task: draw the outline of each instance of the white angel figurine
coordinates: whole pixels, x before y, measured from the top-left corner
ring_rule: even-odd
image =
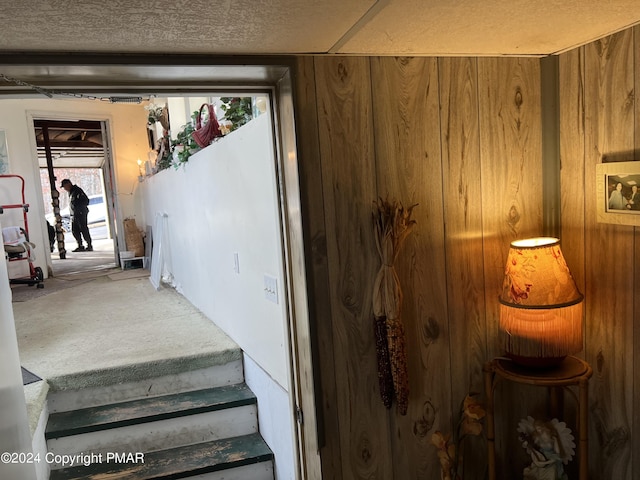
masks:
[[[535,420],[530,416],[519,422],[517,431],[523,446],[531,457],[532,464],[524,469],[524,480],[569,480],[563,468],[573,457],[575,453],[575,445],[574,438],[566,423],[554,418],[551,422]]]

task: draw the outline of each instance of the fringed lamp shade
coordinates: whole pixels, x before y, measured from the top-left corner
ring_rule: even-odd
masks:
[[[553,366],[569,355],[582,351],[583,296],[578,290],[561,251],[558,239],[545,237],[516,241],[512,242],[507,261],[502,292],[499,298],[500,304],[500,334],[508,356],[518,363],[530,366]]]

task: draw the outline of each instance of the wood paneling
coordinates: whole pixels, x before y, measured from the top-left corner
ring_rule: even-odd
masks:
[[[479,144],[477,73],[477,63],[474,58],[440,59],[440,95],[443,106],[441,116],[442,170],[445,195],[444,211],[446,225],[447,290],[449,313],[450,347],[454,353],[451,357],[452,369],[456,374],[452,378],[452,395],[454,412],[458,409],[461,401],[470,392],[482,392],[482,365],[487,360],[486,345],[486,330],[483,263],[479,261],[483,256],[481,169]]]
[[[440,479],[440,469],[430,437],[437,430],[449,433],[458,417],[459,404],[468,392],[480,390],[482,363],[502,352],[498,339],[498,296],[510,241],[543,233],[540,62],[532,58],[405,58],[319,57],[299,60],[302,72],[297,109],[300,147],[302,172],[301,192],[310,191],[304,210],[314,265],[312,309],[317,324],[325,438],[321,452],[325,479]],[[559,61],[561,186],[561,237],[563,250],[577,283],[586,296],[585,357],[595,369],[590,388],[590,478],[631,480],[637,474],[639,457],[632,460],[632,423],[637,439],[640,414],[632,402],[637,388],[640,340],[639,314],[640,278],[638,234],[633,227],[597,224],[595,213],[595,165],[603,161],[630,160],[640,148],[640,109],[633,93],[640,80],[633,64],[640,65],[640,46],[631,29],[562,55]],[[371,287],[378,263],[371,226],[371,206],[376,197],[388,195],[408,204],[419,203],[414,212],[418,225],[405,244],[397,266],[405,294],[404,315],[408,338],[411,394],[406,418],[384,408],[379,396],[371,314]],[[499,386],[496,408],[505,414],[496,439],[503,478],[519,478],[528,459],[516,438],[515,423],[528,414],[540,414],[546,399],[544,390]],[[472,444],[465,480],[483,478],[485,469],[483,444]]]
[[[590,383],[590,478],[610,478],[631,479],[638,477],[640,450],[631,447],[637,443],[640,414],[636,401],[640,377],[638,351],[640,347],[637,304],[640,288],[637,228],[598,223],[596,219],[595,188],[595,168],[598,163],[636,159],[640,143],[640,110],[635,93],[640,85],[638,28],[624,31],[562,55],[560,81],[561,91],[562,179],[564,193],[562,201],[563,249],[579,284],[585,293],[586,320],[584,357],[593,365],[594,375]]]
[[[311,143],[317,127],[322,189],[322,209],[308,204],[306,211],[315,230],[326,232],[326,258],[316,258],[327,265],[329,307],[315,308],[316,315],[330,312],[331,319],[316,318],[319,338],[325,437],[322,454],[324,474],[334,478],[439,478],[440,469],[436,450],[429,442],[434,431],[452,432],[459,418],[459,408],[466,394],[482,390],[481,369],[489,354],[497,354],[497,299],[510,240],[539,232],[542,218],[539,66],[535,59],[472,59],[316,57],[312,74],[309,61],[298,61],[305,81],[315,85],[315,99],[309,89],[298,92],[298,128],[306,120],[300,138]],[[405,297],[403,316],[407,330],[411,392],[407,417],[384,409],[378,391],[371,319],[371,287],[378,264],[370,218],[373,200],[389,195],[408,205],[419,203],[414,212],[418,225],[405,244],[397,265]],[[477,440],[467,447],[466,479],[484,477],[484,444]],[[304,173],[306,161],[314,161],[313,150],[310,157],[299,156],[305,182],[319,181]],[[313,267],[321,279],[324,267]],[[317,124],[310,112],[316,104]],[[333,381],[327,379],[325,372],[334,372]]]
[[[471,58],[439,59],[440,95],[442,105],[441,120],[442,167],[444,196],[446,269],[451,368],[452,413],[459,416],[460,406],[467,394],[483,392],[482,366],[488,358],[486,349],[487,335],[485,308],[485,287],[483,255],[482,204],[481,166],[479,143],[477,60]],[[464,479],[483,479],[486,456],[480,441],[471,437],[466,447]]]
[[[595,201],[592,195],[585,195],[594,189],[586,187],[592,184],[585,178],[584,150],[584,49],[577,49],[559,57],[559,94],[560,140],[560,155],[561,159],[560,180],[560,238],[564,256],[580,291],[585,292],[585,198]],[[576,409],[575,402],[566,402],[568,407]],[[584,359],[586,352],[583,346],[583,351],[577,355]],[[570,422],[570,428],[576,429],[575,422]]]
[[[591,414],[590,468],[593,478],[631,479],[631,425],[632,399],[633,331],[631,321],[633,317],[633,269],[629,263],[633,249],[633,227],[596,223],[596,203],[590,194],[585,202],[586,303],[586,358],[594,368],[590,394]],[[585,46],[585,146],[585,175],[591,192],[595,191],[595,167],[599,162],[628,160],[634,149],[634,96],[632,31],[628,30]]]
[[[394,478],[426,478],[440,466],[431,441],[433,430],[451,431],[449,346],[446,298],[443,201],[437,63],[436,59],[383,57],[370,60],[374,99],[373,109],[378,192],[382,196],[399,200],[407,207],[418,203],[412,214],[417,223],[399,255],[396,265],[404,297],[402,315],[406,334],[410,384],[409,408],[406,416],[391,414],[391,437],[393,452]]]
[[[490,58],[478,60],[478,76],[481,167],[481,189],[484,241],[484,265],[485,269],[488,343],[488,353],[492,357],[503,353],[497,341],[498,304],[496,300],[501,288],[507,251],[512,240],[540,235],[542,231],[542,178],[540,116],[540,79],[539,62],[534,59],[508,59]]]
[[[559,60],[560,125],[561,187],[561,222],[560,237],[564,256],[580,291],[585,291],[585,199],[585,192],[593,192],[593,187],[587,188],[591,180],[585,177],[584,157],[585,153],[584,134],[584,49],[577,49],[561,56]],[[593,194],[586,197],[593,200]]]
[[[497,298],[502,286],[507,252],[511,241],[542,234],[542,184],[540,78],[539,61],[532,59],[492,59],[478,59],[478,79],[481,167],[481,189],[484,250],[485,304],[487,332],[487,350],[490,358],[501,355],[504,351],[499,342],[498,330],[499,308]],[[517,421],[536,410],[544,399],[543,393],[516,385],[502,383],[496,389],[496,410],[502,413],[496,417],[496,443],[498,450],[498,469],[501,478],[511,478],[522,474],[524,451],[517,443]]]
[[[378,266],[371,219],[371,206],[378,193],[376,189],[371,87],[369,60],[365,58],[349,57],[340,58],[320,57],[315,59],[320,147],[322,159],[322,174],[330,283],[330,297],[333,321],[333,343],[337,399],[337,411],[342,461],[342,479],[373,478],[392,478],[392,454],[388,436],[389,427],[385,408],[379,399],[372,310],[372,284]]]

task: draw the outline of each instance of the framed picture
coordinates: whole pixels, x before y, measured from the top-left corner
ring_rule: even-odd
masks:
[[[4,130],[0,130],[0,174],[5,174],[9,172],[9,167],[8,150],[6,137],[6,133]]]
[[[620,162],[604,163],[596,165],[597,221],[603,223],[640,226],[640,161],[631,161],[627,162]]]

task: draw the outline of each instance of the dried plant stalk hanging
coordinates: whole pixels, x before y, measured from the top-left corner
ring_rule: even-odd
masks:
[[[378,374],[382,399],[386,407],[390,409],[394,395],[397,403],[398,412],[403,415],[407,414],[409,387],[404,327],[401,317],[402,292],[394,264],[402,244],[411,231],[416,222],[410,218],[414,205],[405,209],[400,202],[378,199],[373,208],[373,221],[377,248],[382,264],[374,282],[373,299],[374,326],[378,364]]]

